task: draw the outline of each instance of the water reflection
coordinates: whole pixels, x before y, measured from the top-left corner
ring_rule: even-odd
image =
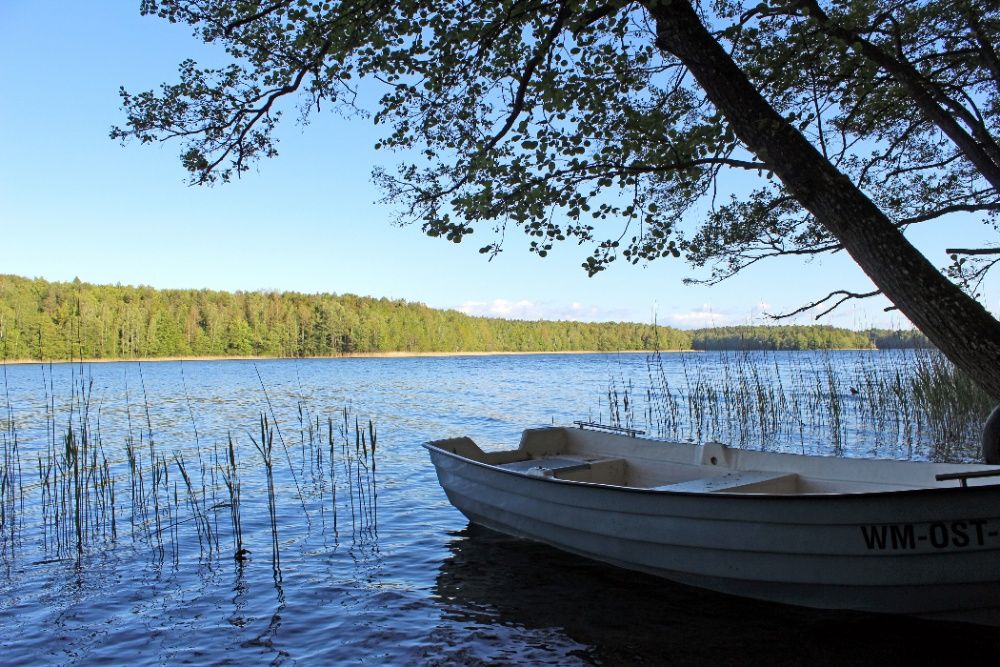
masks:
[[[353,359],[142,364],[129,363],[95,364],[82,372],[95,385],[91,407],[100,414],[100,440],[117,480],[117,540],[98,534],[79,556],[76,537],[43,511],[36,462],[61,442],[80,366],[12,366],[1,388],[13,407],[27,493],[16,543],[0,541],[0,664],[67,663],[102,664],[257,664],[268,661],[314,664],[496,664],[775,663],[926,663],[938,655],[975,663],[1000,654],[993,630],[789,609],[712,595],[560,554],[550,549],[460,528],[466,522],[445,498],[421,441],[468,433],[487,449],[513,445],[524,427],[583,418],[600,402],[610,374],[645,377],[642,354],[477,358]],[[345,404],[379,425],[377,487],[368,487],[364,468],[345,469],[344,447],[310,446],[310,425],[328,440],[327,415],[339,420]],[[280,573],[268,553],[274,544],[265,467],[247,435],[257,436],[262,411],[276,423],[274,466]],[[169,484],[131,488],[126,439],[131,433],[147,481],[152,458],[149,433],[174,478]],[[229,496],[220,472],[232,434],[242,482],[241,543],[232,535]],[[205,489],[194,504],[178,469],[176,454]],[[243,561],[231,557],[240,547],[251,551]],[[154,518],[156,502],[164,509],[160,527]],[[849,456],[869,453],[861,444]],[[0,405],[0,425],[9,413]]]
[[[236,567],[236,575],[233,587],[232,612],[228,619],[229,623],[238,628],[245,627],[250,623],[246,616],[246,610],[248,598],[248,586],[245,575],[243,563],[237,562]]]
[[[992,628],[850,612],[819,611],[742,599],[696,589],[569,555],[545,546],[511,538],[472,525],[451,535],[450,556],[441,564],[434,591],[447,616],[460,623],[541,631],[565,647],[576,646],[570,653],[586,664],[785,664],[844,665],[929,664],[936,658],[993,664],[1000,652],[1000,631]]]

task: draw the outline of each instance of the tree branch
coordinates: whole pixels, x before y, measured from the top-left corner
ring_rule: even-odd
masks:
[[[321,62],[330,48],[332,42],[327,39],[310,62],[301,68],[291,82],[272,91],[262,98],[264,102],[259,108],[239,111],[229,125],[239,127],[239,131],[227,142],[226,149],[213,161],[200,169],[201,174],[196,181],[201,184],[207,183],[210,178],[210,174],[234,152],[236,152],[236,173],[240,173],[244,158],[244,147],[246,139],[257,123],[265,116],[269,114],[275,102],[282,97],[298,90],[306,76]],[[251,118],[240,127],[240,119],[251,113]]]
[[[992,75],[995,85],[1000,89],[1000,59],[991,41],[985,32],[978,18],[970,9],[967,16],[971,30],[979,45],[981,58]]]
[[[613,15],[623,7],[628,2],[622,2],[611,2],[597,7],[583,14],[573,27],[572,32],[574,36],[577,36],[595,22]]]
[[[950,255],[996,255],[1000,254],[1000,248],[979,248],[975,249],[963,248],[951,248],[944,251]]]
[[[1000,203],[995,203],[991,204],[957,204],[941,208],[908,218],[896,221],[897,226],[902,227],[917,223],[929,221],[951,213],[962,212],[1000,211]]]
[[[508,117],[502,128],[489,140],[480,152],[484,154],[493,149],[499,142],[509,132],[517,118],[524,110],[524,104],[528,87],[537,68],[543,60],[561,31],[570,15],[569,2],[563,2],[555,21],[532,57],[527,63],[519,78],[517,91]]]
[[[772,319],[777,320],[786,319],[813,309],[839,296],[840,298],[835,301],[832,306],[815,316],[814,320],[818,320],[831,312],[847,301],[853,299],[863,299],[872,297],[882,294],[881,290],[876,289],[870,292],[862,293],[851,292],[846,290],[836,290],[821,299],[817,300],[790,312],[778,314],[767,314]],[[885,310],[891,310],[894,308],[890,307]]]
[[[292,0],[280,0],[270,5],[266,6],[256,13],[233,21],[225,25],[222,33],[227,37],[231,37],[234,31],[244,26],[254,22],[282,8],[286,8],[292,4]]]
[[[898,59],[870,41],[856,31],[836,24],[822,8],[817,0],[797,0],[797,4],[828,35],[855,47],[862,54],[890,74],[909,94],[919,109],[945,133],[996,190],[1000,191],[1000,149],[989,133],[966,109],[946,95],[934,82],[926,80],[902,54]],[[954,116],[961,117],[972,130],[971,136],[958,122]]]

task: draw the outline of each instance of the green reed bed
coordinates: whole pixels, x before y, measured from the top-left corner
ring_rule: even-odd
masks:
[[[274,429],[270,426],[266,415],[260,415],[260,443],[251,436],[251,441],[261,457],[265,469],[267,485],[267,502],[271,540],[271,546],[272,562],[276,578],[280,577],[280,545],[278,537],[276,490],[275,492],[273,461]]]
[[[280,582],[281,545],[279,530],[282,520],[303,520],[310,526],[310,514],[333,512],[333,545],[341,543],[337,515],[350,512],[352,547],[377,539],[376,429],[371,420],[366,426],[346,407],[329,420],[325,438],[318,417],[302,430],[299,462],[294,462],[280,435],[272,408],[260,414],[255,434],[248,431],[244,439],[230,432],[222,446],[215,445],[206,458],[198,442],[194,451],[165,451],[158,445],[147,401],[142,404],[142,428],[133,421],[131,407],[126,408],[127,434],[118,448],[105,444],[101,430],[101,406],[93,403],[93,387],[82,366],[65,408],[56,409],[56,399],[46,395],[45,425],[46,443],[23,443],[12,406],[7,403],[0,443],[0,561],[10,565],[29,539],[33,556],[42,555],[40,562],[77,561],[90,551],[125,545],[150,552],[155,559],[178,562],[182,554],[196,554],[199,562],[229,557],[242,564],[252,556],[244,534],[247,520],[258,522],[261,503],[246,503],[245,490],[248,479],[263,487],[270,540],[270,558],[276,578]],[[296,463],[300,474],[311,481],[312,495],[306,500],[295,473]],[[277,456],[276,445],[284,449],[285,457]]]
[[[778,449],[842,454],[849,443],[852,451],[897,458],[925,458],[941,461],[979,460],[981,426],[992,408],[991,399],[941,355],[930,351],[903,351],[888,353],[788,353],[754,352],[711,353],[665,357],[656,351],[646,358],[646,386],[640,393],[620,373],[613,377],[605,397],[612,425],[643,429],[659,438],[700,442],[714,440],[745,448]]]
[[[249,552],[243,546],[241,511],[241,485],[235,445],[231,433],[228,438],[228,444],[222,464],[220,465],[216,453],[215,464],[221,475],[228,495],[228,507],[231,524],[233,543],[233,554],[236,561],[244,561]]]

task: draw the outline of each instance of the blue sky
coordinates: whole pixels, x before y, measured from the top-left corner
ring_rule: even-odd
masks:
[[[139,0],[84,2],[44,0],[0,0],[0,237],[3,273],[57,280],[150,285],[155,287],[350,293],[403,299],[480,314],[531,318],[650,321],[655,308],[659,323],[685,327],[765,322],[760,312],[791,310],[834,289],[870,290],[868,281],[846,256],[807,262],[794,259],[766,262],[719,286],[684,286],[681,279],[697,274],[677,259],[637,267],[621,263],[591,279],[579,268],[586,250],[565,243],[544,259],[531,255],[519,233],[509,233],[504,253],[490,263],[476,250],[482,244],[476,236],[460,245],[425,237],[417,227],[398,227],[369,177],[373,165],[393,166],[394,155],[375,151],[376,128],[366,119],[347,120],[330,113],[315,116],[307,128],[287,122],[282,131],[278,158],[262,163],[236,183],[212,188],[188,187],[177,157],[178,144],[122,147],[107,137],[111,126],[122,121],[117,89],[145,90],[176,79],[176,64],[184,58],[206,59],[213,55],[183,27],[138,14]],[[871,301],[841,309],[823,322],[849,327],[908,326],[899,315],[882,313],[885,302]],[[944,244],[973,244],[983,236],[982,225],[952,223],[946,235],[922,229],[914,240],[939,264],[945,263]],[[996,312],[998,291],[991,283],[986,292],[986,305]]]

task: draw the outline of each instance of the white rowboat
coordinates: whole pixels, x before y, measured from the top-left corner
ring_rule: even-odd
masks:
[[[669,443],[602,431],[562,427],[525,430],[517,449],[485,453],[467,436],[426,443],[442,486],[453,505],[475,523],[509,535],[539,541],[576,554],[688,584],[737,595],[811,607],[908,614],[998,625],[1000,614],[1000,468],[980,465],[849,459],[740,450],[720,444]]]

